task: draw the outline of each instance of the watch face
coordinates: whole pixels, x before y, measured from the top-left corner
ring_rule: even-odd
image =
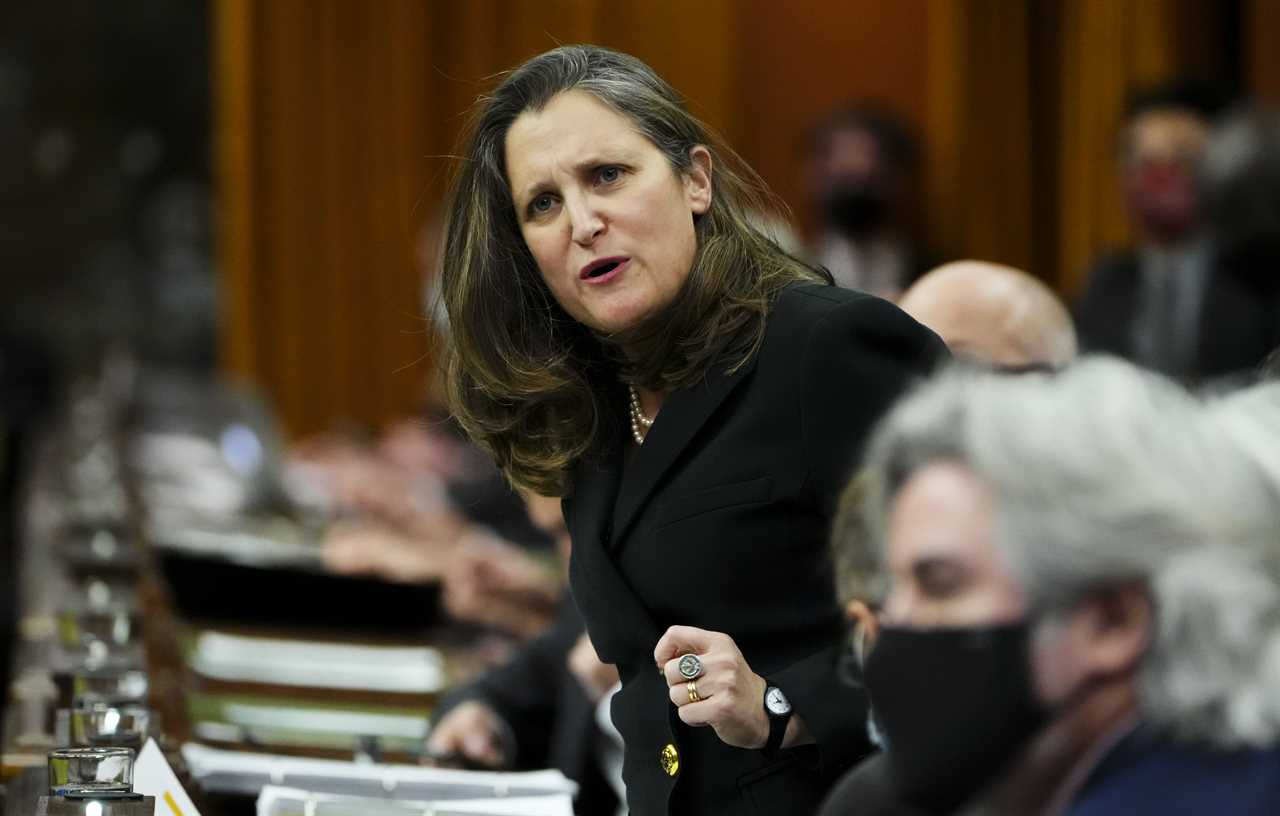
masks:
[[[791,705],[781,690],[776,687],[770,687],[767,691],[765,697],[765,704],[770,713],[777,715],[785,715],[791,713]]]

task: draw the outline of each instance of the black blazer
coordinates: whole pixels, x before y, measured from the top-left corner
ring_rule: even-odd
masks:
[[[1212,264],[1201,303],[1197,344],[1191,369],[1183,375],[1193,383],[1243,373],[1252,373],[1272,349],[1280,344],[1280,299],[1274,289],[1258,285]],[[1133,322],[1139,312],[1142,286],[1139,257],[1134,251],[1121,251],[1101,258],[1091,272],[1087,289],[1077,305],[1075,317],[1082,347],[1085,351],[1110,353],[1128,359],[1134,358]]]
[[[612,716],[626,743],[624,777],[632,816],[812,813],[837,775],[865,753],[865,695],[840,683],[834,665],[844,629],[826,546],[834,506],[871,427],[910,382],[928,372],[946,349],[937,337],[889,303],[865,294],[815,284],[791,287],[778,297],[760,351],[734,374],[714,370],[698,385],[670,394],[643,444],[623,471],[622,437],[579,465],[564,511],[573,542],[570,585],[600,658],[617,665],[624,685],[613,701]],[[785,692],[818,744],[785,752],[771,762],[760,752],[722,744],[710,728],[693,729],[681,723],[651,654],[665,628],[679,623],[731,634],[753,669]],[[665,773],[660,754],[669,743],[679,754],[675,775]]]

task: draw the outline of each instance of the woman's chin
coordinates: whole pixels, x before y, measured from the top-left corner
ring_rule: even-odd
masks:
[[[654,298],[622,298],[618,297],[609,302],[597,304],[598,308],[590,309],[583,322],[598,333],[609,335],[627,331],[639,326],[647,319],[668,305],[670,300],[665,303],[655,302]]]
[[[601,334],[610,335],[624,332],[639,325],[647,314],[648,310],[627,308],[610,310],[590,315],[588,324],[596,331]]]

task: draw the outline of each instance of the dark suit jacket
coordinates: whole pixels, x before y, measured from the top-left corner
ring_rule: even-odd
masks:
[[[878,753],[863,761],[838,781],[831,791],[819,812],[819,816],[929,816],[901,802],[889,774],[888,764],[884,753]]]
[[[595,723],[595,708],[567,667],[567,656],[583,631],[582,620],[570,598],[565,597],[559,617],[550,630],[524,644],[509,661],[448,696],[432,713],[436,722],[461,702],[475,699],[492,707],[509,726],[514,769],[525,770],[556,768],[580,785],[574,811],[585,816],[612,816],[618,803],[595,758],[600,732]]]
[[[1089,775],[1065,810],[1066,816],[1200,816],[1229,813],[1233,816],[1262,816],[1280,813],[1280,747],[1219,751],[1205,747],[1176,744],[1146,728],[1139,728],[1111,748]],[[819,816],[926,816],[925,812],[901,803],[890,779],[885,755],[879,754],[862,763],[836,785]],[[987,813],[990,806],[971,805],[961,808],[959,813]]]
[[[1271,816],[1280,812],[1280,747],[1274,746],[1264,749],[1243,748],[1231,751],[1216,751],[1210,748],[1177,744],[1145,728],[1140,728],[1114,747],[1094,771],[1066,811],[1069,816],[1108,816],[1113,813],[1134,816],[1200,816],[1204,814],[1230,814],[1234,816]]]
[[[1280,342],[1280,302],[1275,291],[1220,269],[1211,269],[1200,308],[1198,334],[1192,370],[1184,378],[1194,382],[1253,371]],[[1124,251],[1103,257],[1091,272],[1088,287],[1077,306],[1075,315],[1082,348],[1086,351],[1107,352],[1130,360],[1135,356],[1132,327],[1139,310],[1142,287],[1139,258],[1134,251]]]
[[[866,753],[864,695],[840,682],[834,667],[843,629],[826,544],[834,506],[872,425],[913,380],[927,373],[946,352],[940,340],[891,304],[865,294],[815,284],[792,287],[778,296],[759,353],[732,374],[715,369],[698,385],[670,394],[648,435],[624,471],[621,439],[580,464],[563,510],[574,542],[569,581],[599,656],[618,666],[624,687],[614,699],[612,716],[627,745],[623,773],[632,815],[811,814],[837,774]],[[728,747],[709,728],[693,729],[681,723],[653,660],[653,649],[666,628],[679,623],[732,635],[753,670],[784,691],[818,743],[767,759],[761,752]],[[659,759],[669,743],[679,752],[679,771],[669,777]]]

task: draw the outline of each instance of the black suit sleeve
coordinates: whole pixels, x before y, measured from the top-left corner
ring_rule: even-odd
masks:
[[[1137,256],[1127,251],[1102,257],[1094,264],[1087,276],[1087,286],[1076,305],[1073,315],[1082,351],[1103,352],[1129,358],[1133,357],[1132,336],[1132,325],[1136,313],[1139,284],[1139,264]]]
[[[885,754],[878,754],[863,762],[844,776],[832,790],[817,816],[848,816],[853,813],[859,816],[925,816],[922,812],[902,803],[898,798],[890,778]]]
[[[802,441],[809,468],[807,482],[824,514],[831,519],[837,499],[852,474],[874,427],[887,410],[913,383],[927,376],[949,353],[936,335],[887,301],[864,296],[846,303],[827,314],[809,335],[802,357],[803,391],[801,406]]]
[[[802,440],[809,467],[807,483],[824,515],[830,520],[839,495],[849,479],[875,425],[898,397],[949,355],[938,337],[886,301],[868,297],[850,301],[831,311],[811,332],[803,354]],[[865,729],[866,695],[841,680],[835,664],[843,644],[836,643],[772,675],[769,679],[784,691],[817,743],[824,768],[845,767],[869,751]]]
[[[437,722],[460,703],[473,700],[488,704],[501,717],[510,730],[515,767],[525,769],[549,767],[552,748],[550,738],[559,715],[560,699],[564,685],[569,679],[565,660],[583,630],[583,623],[572,601],[567,596],[562,602],[560,615],[551,629],[526,643],[505,663],[447,696],[433,714]]]

